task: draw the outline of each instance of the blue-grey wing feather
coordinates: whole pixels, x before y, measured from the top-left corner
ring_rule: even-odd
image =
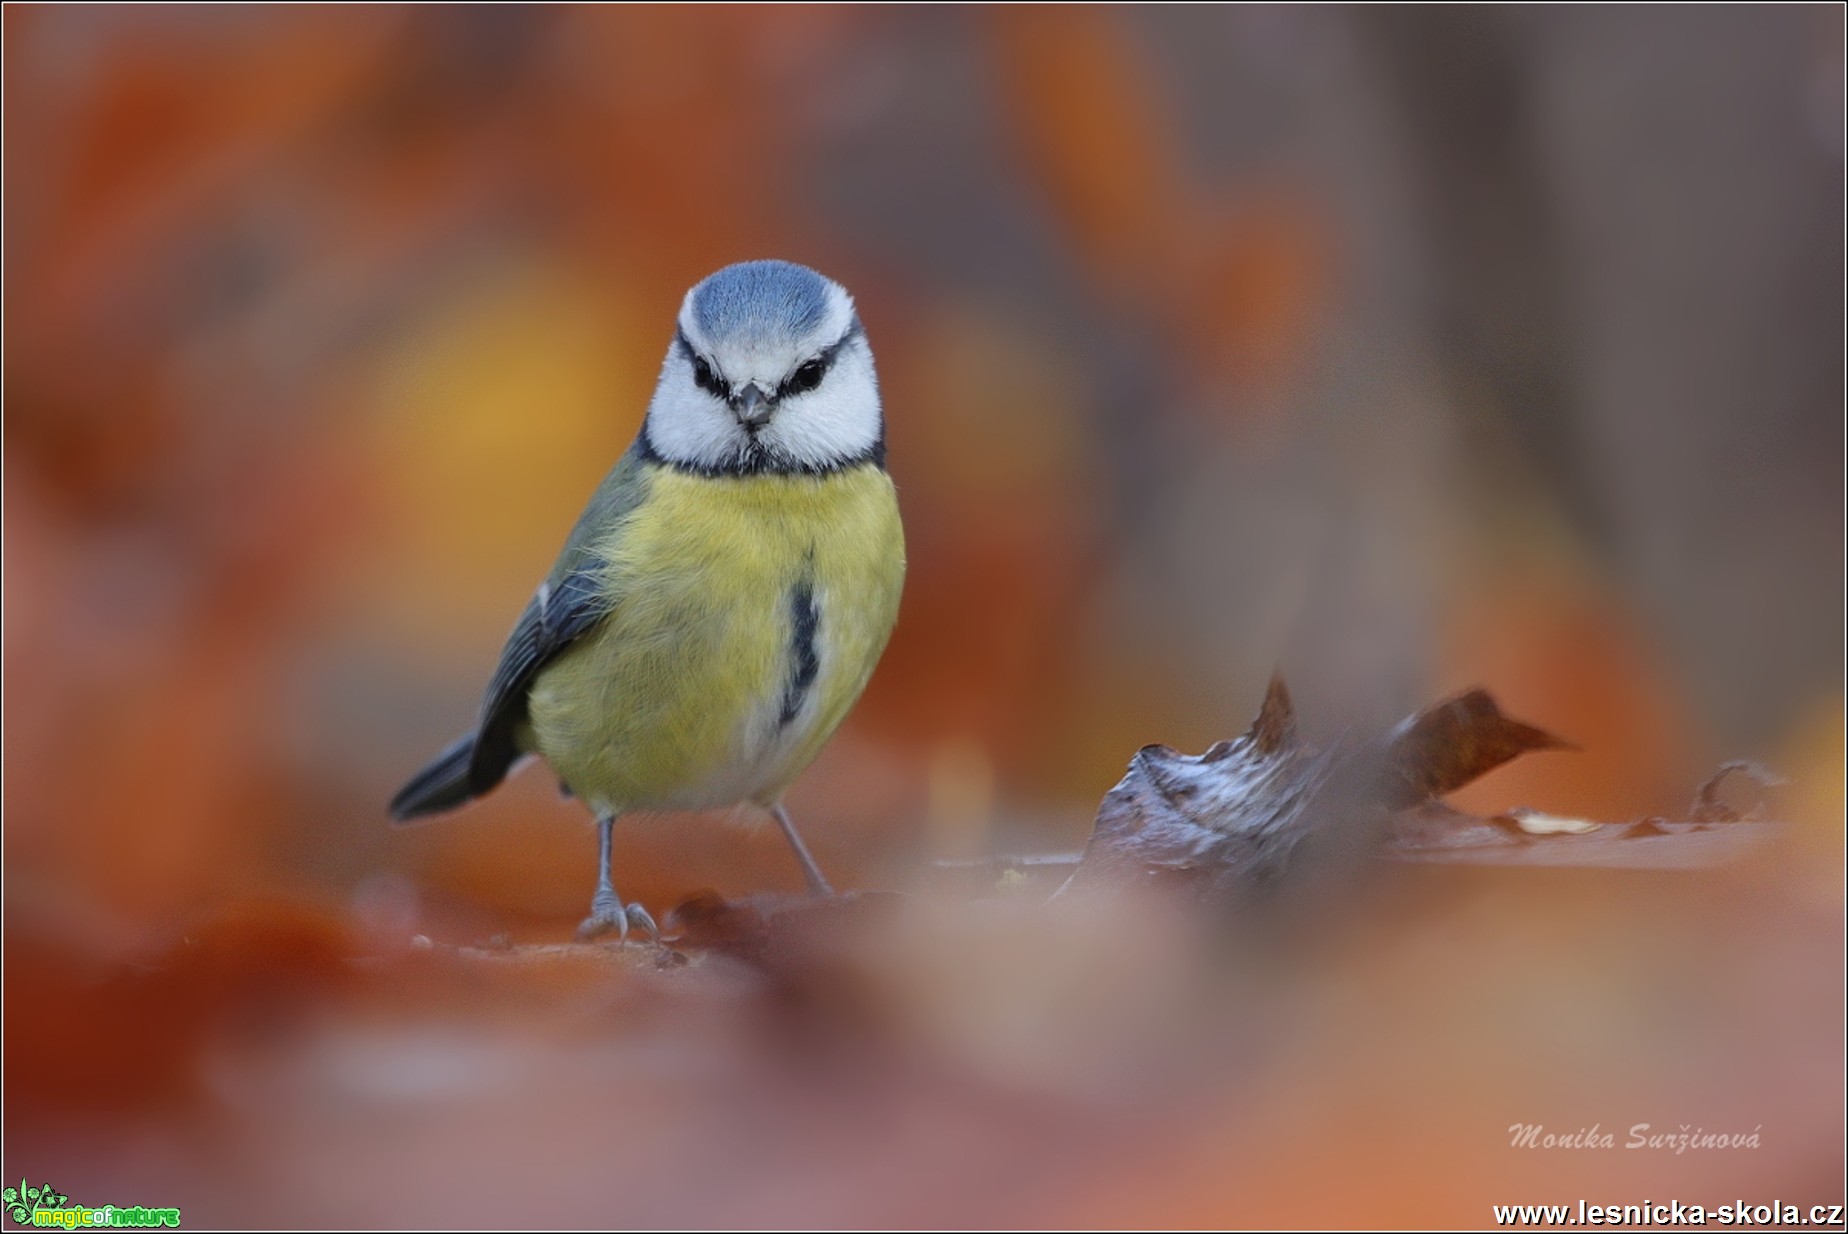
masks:
[[[607,582],[607,569],[602,555],[628,515],[646,499],[648,484],[646,465],[633,450],[613,468],[574,527],[550,574],[526,606],[508,639],[485,696],[469,768],[470,789],[477,796],[496,785],[522,753],[516,738],[526,719],[529,693],[540,672],[570,645],[600,624],[620,601]]]

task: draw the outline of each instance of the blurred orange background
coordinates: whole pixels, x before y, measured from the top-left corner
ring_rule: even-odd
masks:
[[[911,886],[932,858],[1080,847],[1097,801],[1144,742],[1195,750],[1240,730],[1277,666],[1316,736],[1382,724],[1473,682],[1585,752],[1525,760],[1458,796],[1465,809],[1521,804],[1604,820],[1677,812],[1720,758],[1758,756],[1797,781],[1775,808],[1800,830],[1798,858],[1728,889],[1744,918],[1760,894],[1798,905],[1765,934],[1821,1017],[1792,1056],[1825,1087],[1839,1084],[1842,783],[1842,23],[1838,9],[1662,11],[667,7],[13,7],[5,9],[5,611],[8,1182],[53,1166],[76,1201],[82,1174],[157,1197],[202,1184],[175,1148],[85,1147],[31,1076],[80,1072],[122,1043],[19,1010],[22,991],[225,933],[257,939],[232,967],[283,981],[389,938],[563,940],[588,901],[595,846],[585,815],[533,769],[455,820],[394,832],[383,803],[424,758],[469,725],[501,641],[591,489],[635,434],[686,287],[725,262],[773,255],[812,264],[854,291],[878,360],[911,558],[900,627],[863,703],[791,800],[822,865],[848,886]],[[616,842],[617,886],[648,904],[801,885],[778,835],[707,816],[626,820]],[[1235,1204],[1183,1162],[1087,1197],[1036,1183],[984,1217],[1028,1223],[1290,1221],[1282,1190]],[[212,1219],[264,1223],[458,1220],[449,1209],[305,1208],[263,1155]],[[857,1207],[848,1184],[827,1203],[638,1208],[650,1220],[959,1220],[955,1207]],[[1488,1220],[1433,1183],[1391,1208],[1323,1208],[1321,1220]],[[1594,919],[1618,931],[1645,902],[1677,922],[1708,895],[1601,884]],[[1813,1182],[1831,1110],[1803,1112],[1809,1146],[1759,1179]],[[184,1016],[171,1052],[123,1062],[104,1087],[198,1061]],[[579,1191],[523,1220],[628,1221]],[[181,1117],[159,1092],[136,1107],[148,1136]],[[184,1108],[223,1136],[243,1115]]]

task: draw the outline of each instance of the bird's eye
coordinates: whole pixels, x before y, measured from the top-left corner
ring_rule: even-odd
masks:
[[[717,396],[722,396],[718,381],[709,363],[702,357],[695,355],[692,359],[694,379],[697,386]]]
[[[784,383],[784,392],[789,393],[802,393],[815,389],[820,383],[826,371],[823,361],[818,358],[801,365]]]

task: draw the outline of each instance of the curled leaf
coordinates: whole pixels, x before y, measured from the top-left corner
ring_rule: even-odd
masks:
[[[1264,881],[1279,872],[1302,833],[1304,811],[1328,781],[1334,759],[1299,742],[1292,701],[1280,677],[1273,677],[1259,712],[1248,732],[1231,741],[1217,743],[1199,755],[1186,755],[1161,744],[1144,747],[1132,759],[1126,775],[1105,797],[1096,816],[1093,832],[1074,880],[1101,874],[1179,877],[1213,891]]]
[[[1571,750],[1577,747],[1541,729],[1507,717],[1487,691],[1476,688],[1424,710],[1402,722],[1388,737],[1388,768],[1387,803],[1399,808],[1442,796],[1460,788],[1522,754],[1541,750]]]
[[[1752,811],[1738,811],[1719,798],[1718,791],[1722,782],[1736,773],[1743,775],[1764,787],[1774,787],[1788,784],[1787,779],[1761,764],[1747,760],[1735,760],[1722,764],[1697,790],[1690,812],[1692,821],[1709,823],[1739,821],[1750,816]]]
[[[1214,893],[1235,892],[1274,881],[1312,834],[1329,839],[1324,854],[1366,852],[1388,837],[1388,816],[1425,805],[1527,751],[1572,748],[1554,735],[1504,715],[1488,692],[1474,689],[1411,716],[1378,742],[1320,751],[1301,742],[1291,699],[1281,679],[1273,676],[1256,719],[1247,733],[1192,757],[1160,745],[1146,746],[1133,757],[1127,773],[1103,800],[1075,880],[1101,872],[1184,877]],[[1510,819],[1507,825],[1520,835],[1573,830],[1567,826]]]

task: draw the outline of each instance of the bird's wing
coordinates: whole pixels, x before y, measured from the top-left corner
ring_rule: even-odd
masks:
[[[530,689],[541,670],[576,640],[597,626],[621,601],[608,584],[604,554],[626,518],[646,498],[647,478],[640,458],[632,451],[616,464],[581,515],[547,579],[541,583],[508,638],[484,699],[469,771],[471,789],[478,794],[496,785],[522,753],[515,737],[526,719]]]

